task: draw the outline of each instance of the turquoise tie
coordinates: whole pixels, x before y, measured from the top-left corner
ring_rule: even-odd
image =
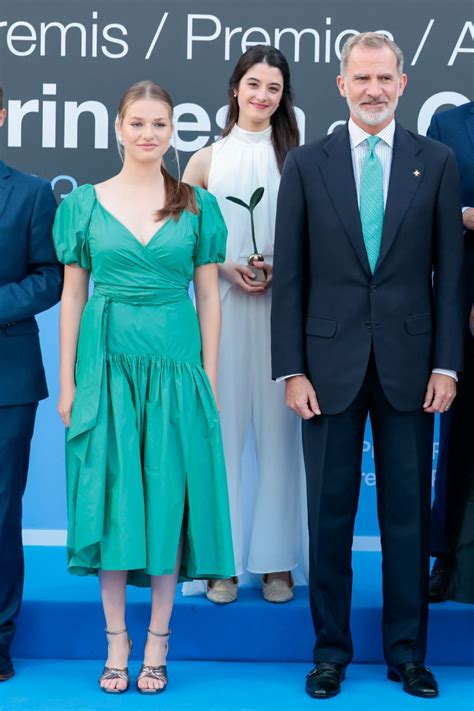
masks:
[[[363,236],[371,271],[373,274],[379,255],[380,251],[384,214],[383,171],[381,162],[375,151],[375,146],[381,139],[376,136],[367,136],[368,150],[362,162],[360,185],[360,213]]]

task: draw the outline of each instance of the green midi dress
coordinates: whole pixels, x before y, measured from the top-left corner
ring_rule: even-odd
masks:
[[[200,329],[194,306],[188,294],[195,267],[224,260],[226,228],[214,197],[196,187],[199,215],[184,211],[177,221],[169,218],[144,247],[125,226],[99,203],[92,184],[75,189],[59,207],[54,227],[55,246],[60,261],[90,270],[95,289],[82,314],[76,361],[76,394],[66,441],[68,529],[68,568],[73,574],[84,575],[104,570],[129,570],[128,583],[148,586],[150,575],[170,574],[174,571],[180,535],[183,527],[183,548],[180,579],[225,578],[234,574],[234,565],[225,468],[218,411],[209,382],[202,366]]]

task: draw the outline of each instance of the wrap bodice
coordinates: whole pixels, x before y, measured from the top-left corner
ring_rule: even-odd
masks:
[[[189,297],[189,287],[195,268],[208,263],[223,261],[225,252],[225,228],[215,199],[203,190],[195,189],[200,214],[184,211],[177,221],[170,218],[159,228],[146,245],[139,242],[123,223],[100,204],[92,185],[85,185],[73,192],[59,208],[54,231],[55,243],[59,259],[66,264],[74,263],[90,271],[94,286],[94,290],[83,311],[78,342],[76,365],[76,395],[68,438],[70,440],[91,429],[96,423],[106,366],[109,311],[112,304],[125,304],[137,307],[136,318],[141,319],[140,307],[165,308],[170,305],[183,304],[183,310],[173,311],[173,319],[180,318],[181,339],[191,339],[196,331],[196,316]]]

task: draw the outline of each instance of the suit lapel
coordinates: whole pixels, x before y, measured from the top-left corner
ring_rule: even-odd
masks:
[[[388,193],[385,211],[380,253],[375,270],[379,268],[391,247],[396,236],[399,227],[423,177],[424,165],[417,154],[421,151],[420,144],[407,131],[397,124],[395,133]]]
[[[8,197],[11,191],[12,187],[8,180],[11,174],[9,168],[0,160],[0,217],[6,205]]]
[[[474,148],[474,103],[473,101],[470,111],[465,120],[466,128],[473,146]]]
[[[365,271],[370,275],[370,269],[362,232],[353,168],[348,130],[347,126],[334,132],[324,147],[328,159],[319,166],[329,194],[339,218],[350,241]]]

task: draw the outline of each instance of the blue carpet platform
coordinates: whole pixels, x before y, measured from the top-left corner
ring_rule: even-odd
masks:
[[[173,615],[169,657],[171,680],[168,691],[154,702],[131,691],[124,696],[111,698],[97,690],[96,681],[103,664],[106,646],[98,583],[96,577],[76,578],[65,571],[65,552],[63,548],[27,547],[25,596],[13,652],[18,673],[15,679],[0,686],[0,711],[73,709],[80,711],[99,709],[143,709],[158,704],[162,710],[194,709],[198,711],[305,709],[319,703],[304,695],[304,677],[310,667],[313,636],[306,587],[297,588],[294,601],[286,605],[271,605],[263,601],[259,589],[241,588],[238,603],[226,606],[215,606],[202,597],[184,597],[179,590]],[[327,702],[333,709],[380,710],[421,708],[431,704],[434,711],[471,711],[474,707],[474,607],[452,603],[431,606],[428,661],[439,677],[442,693],[436,701],[412,699],[401,692],[400,686],[386,680],[380,639],[381,561],[379,553],[357,552],[354,556],[354,587],[352,623],[356,662],[351,666],[341,696]],[[128,588],[128,627],[135,644],[130,666],[133,675],[139,670],[149,611],[149,590]]]
[[[294,601],[285,605],[274,605],[264,602],[259,589],[241,588],[238,603],[224,606],[213,605],[203,596],[184,596],[178,592],[171,625],[173,630],[170,646],[170,659],[184,660],[309,662],[311,658],[313,635],[306,587],[297,587]],[[95,576],[75,577],[66,572],[65,549],[57,547],[27,547],[24,601],[13,651],[16,657],[43,659],[101,659],[105,650],[104,621],[100,601],[98,580]],[[352,624],[356,663],[383,663],[380,633],[381,605],[381,558],[379,553],[354,552],[354,584]],[[430,664],[459,665],[474,665],[474,607],[451,602],[430,606],[429,659]],[[133,657],[140,657],[148,620],[150,591],[129,586],[127,626],[135,643]]]
[[[399,685],[385,679],[385,666],[355,664],[350,667],[340,695],[332,699],[322,702],[311,699],[304,693],[304,679],[308,669],[308,664],[283,664],[232,662],[171,662],[169,686],[165,694],[150,698],[141,696],[132,687],[125,695],[111,697],[99,691],[96,681],[104,661],[20,660],[17,664],[17,677],[0,687],[0,710],[5,711],[146,711],[152,710],[170,711],[472,711],[474,704],[472,669],[465,667],[434,667],[442,691],[436,700],[427,700],[410,697],[402,692]],[[139,662],[132,662],[129,669],[132,675],[138,674]]]

